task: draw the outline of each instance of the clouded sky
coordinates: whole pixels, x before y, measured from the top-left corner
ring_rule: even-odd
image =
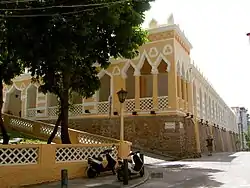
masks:
[[[191,57],[199,67],[212,84],[215,89],[229,106],[236,106],[241,105],[250,108],[250,45],[245,33],[250,32],[250,0],[167,0],[156,0],[151,9],[146,15],[147,15],[145,23],[147,25],[150,20],[154,18],[161,24],[167,23],[168,16],[173,12],[175,23],[180,25],[181,30],[184,30],[185,34],[193,46]]]

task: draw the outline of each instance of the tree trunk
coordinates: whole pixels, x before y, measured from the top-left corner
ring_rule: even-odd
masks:
[[[7,131],[4,125],[4,123],[2,117],[3,100],[3,83],[1,78],[0,81],[1,79],[0,90],[0,111],[1,109],[0,114],[0,129],[2,133],[3,139],[3,144],[8,144],[10,139],[9,134],[8,136]]]
[[[62,114],[60,111],[60,115],[59,115],[54,128],[53,131],[48,139],[47,144],[51,144],[57,133],[59,125],[60,126],[62,118]]]
[[[61,138],[62,144],[71,144],[71,143],[68,131],[68,125],[69,107],[69,86],[70,78],[68,74],[63,73],[63,92],[61,98],[60,96],[61,108],[62,119],[61,124]]]

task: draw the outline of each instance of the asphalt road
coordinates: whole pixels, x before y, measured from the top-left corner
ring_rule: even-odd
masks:
[[[161,160],[147,160],[147,164],[149,171],[150,175],[150,179],[144,184],[138,187],[141,188],[206,188],[239,188],[243,187],[246,188],[250,188],[250,152],[239,152],[237,153],[221,153],[215,154],[210,157],[206,156],[199,159],[192,160],[188,160],[173,162],[168,162]]]

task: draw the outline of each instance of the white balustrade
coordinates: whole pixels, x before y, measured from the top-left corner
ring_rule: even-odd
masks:
[[[9,146],[8,148],[0,148],[0,166],[15,165],[21,165],[34,164],[38,164],[39,147],[35,147],[19,148]]]
[[[127,99],[125,102],[125,109],[127,112],[131,112],[135,111],[135,100],[133,99]]]
[[[97,113],[100,114],[108,114],[110,105],[108,101],[104,101],[106,102],[98,102],[97,105]]]
[[[33,130],[33,124],[28,121],[23,120],[18,118],[10,118],[10,121],[9,119],[10,126],[14,127],[15,128],[26,129],[24,130],[28,131],[32,132]]]
[[[85,161],[90,157],[97,156],[104,150],[112,148],[111,144],[110,146],[71,146],[73,147],[67,146],[60,146],[56,148],[56,163],[75,162],[80,162]],[[112,153],[110,154],[115,158],[117,158],[118,152],[118,147],[115,147]]]
[[[78,116],[83,114],[83,108],[84,110],[83,105],[84,104],[75,104],[71,106],[70,109],[70,116]]]
[[[106,144],[113,143],[117,143],[120,141],[110,138],[104,137],[97,135],[92,134],[84,132],[85,133],[79,133],[78,139],[79,143],[84,144],[104,144],[108,143]]]
[[[27,117],[35,117],[36,115],[36,113],[37,109],[35,108],[31,108],[27,109]]]
[[[143,111],[149,111],[153,109],[153,99],[151,98],[140,98],[140,110]]]
[[[161,96],[159,97],[158,98],[158,109],[160,110],[164,110],[168,109],[168,96]]]
[[[42,125],[40,127],[40,133],[43,134],[50,136],[54,129],[54,126]],[[58,127],[58,130],[55,136],[56,137],[60,138],[61,136],[61,129],[62,128]]]
[[[56,106],[52,106],[54,107],[48,107],[48,116],[51,117],[56,117],[58,114],[58,107]]]

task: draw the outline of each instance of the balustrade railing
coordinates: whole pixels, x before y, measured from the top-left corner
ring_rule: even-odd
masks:
[[[3,114],[4,120],[5,125],[8,127],[18,131],[26,133],[30,135],[36,136],[37,138],[44,139],[48,139],[49,135],[51,134],[54,128],[54,125],[38,121],[34,121],[27,119],[25,119],[10,115],[7,114]],[[72,141],[72,143],[79,144],[77,143],[86,144],[100,144],[117,143],[120,141],[115,139],[101,136],[99,135],[91,134],[86,132],[74,130],[75,129],[69,129],[69,134]],[[59,128],[56,135],[56,140],[54,141],[58,141],[58,138],[61,136],[60,128]]]
[[[93,102],[81,104],[75,104],[70,107],[69,116],[81,116],[85,114],[85,106],[96,106],[96,110],[92,111],[91,110],[91,114],[108,114],[110,109],[110,104],[107,100],[102,102]],[[140,111],[149,111],[153,110],[153,100],[152,96],[147,98],[140,98],[139,101],[140,107]],[[158,102],[158,110],[160,111],[164,111],[168,109],[168,96],[161,96],[157,98]],[[136,110],[135,109],[135,99],[127,99],[125,102],[125,112],[131,113]],[[52,107],[48,107],[47,110],[47,117],[57,117],[58,115],[58,108],[59,107],[56,106]],[[37,109],[33,108],[27,110],[27,117],[29,118],[38,116],[37,115],[36,114],[36,110]],[[181,99],[178,99],[178,103],[181,105],[182,102]],[[38,117],[42,117],[42,115],[41,115]],[[44,113],[44,117],[46,116]]]
[[[153,109],[153,101],[152,97],[148,98],[140,98],[140,110],[143,111],[149,111]]]
[[[36,115],[36,113],[37,109],[35,108],[29,108],[27,111],[27,117],[35,117]]]
[[[163,111],[168,109],[168,96],[161,96],[159,97],[158,98],[158,110],[162,110]]]

